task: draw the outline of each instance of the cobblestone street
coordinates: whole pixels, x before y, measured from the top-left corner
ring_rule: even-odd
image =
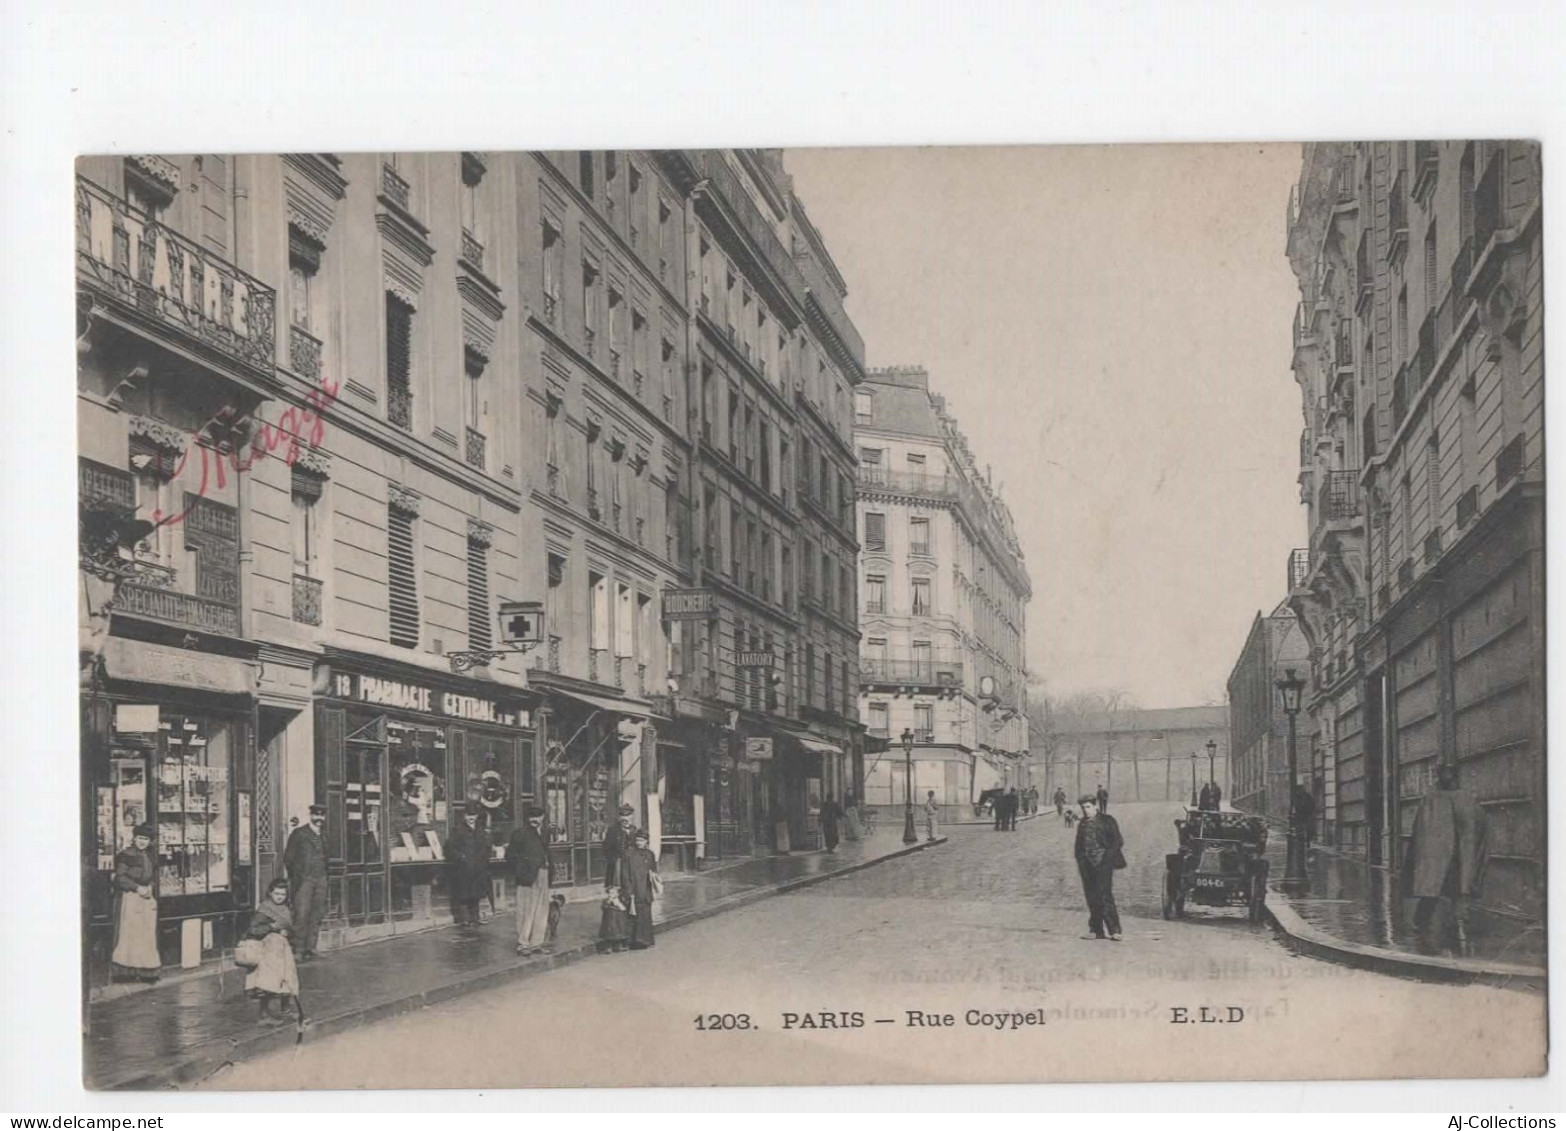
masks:
[[[1388,978],[1294,956],[1240,911],[1194,910],[1186,921],[1166,924],[1159,916],[1157,885],[1177,806],[1146,803],[1112,808],[1126,835],[1129,863],[1120,884],[1125,943],[1084,941],[1085,916],[1070,855],[1071,835],[1051,813],[1005,834],[978,827],[951,829],[951,843],[664,934],[653,951],[598,958],[461,1000],[223,1070],[206,1083],[221,1088],[374,1087],[932,1081],[966,1078],[1003,1081],[1092,1079],[1127,1074],[1165,1079],[1242,1077],[1236,1050],[1271,1051],[1275,1077],[1414,1074],[1437,1040],[1458,1073],[1477,1076],[1539,1071],[1543,1064],[1479,1037],[1496,1026],[1543,1026],[1543,996],[1476,986],[1434,986]],[[1458,1023],[1429,1034],[1419,1020],[1438,1004]],[[951,1025],[910,1024],[909,1012],[952,1018]],[[1198,1023],[1203,1005],[1218,1022]]]

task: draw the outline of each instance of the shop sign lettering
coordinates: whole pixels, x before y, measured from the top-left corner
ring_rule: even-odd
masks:
[[[381,706],[441,715],[456,719],[484,722],[507,726],[532,727],[531,711],[526,710],[504,711],[493,700],[451,692],[437,692],[430,688],[390,679],[347,673],[335,673],[331,682],[334,696]]]
[[[663,594],[663,620],[676,620],[705,619],[711,615],[713,608],[712,599],[713,595],[711,589],[664,589]]]

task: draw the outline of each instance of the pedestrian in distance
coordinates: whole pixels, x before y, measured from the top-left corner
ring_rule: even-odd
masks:
[[[1216,811],[1218,807],[1213,794],[1214,786],[1210,782],[1205,784],[1201,787],[1198,797],[1198,810],[1203,812]]]
[[[635,810],[630,804],[623,804],[618,807],[617,823],[609,827],[602,843],[606,887],[618,886],[619,865],[624,852],[630,846]]]
[[[1426,793],[1416,812],[1409,849],[1404,861],[1402,877],[1405,895],[1416,900],[1414,926],[1421,949],[1434,949],[1438,933],[1442,944],[1464,954],[1469,950],[1470,902],[1481,886],[1487,858],[1487,820],[1482,808],[1470,794],[1460,788],[1457,766],[1444,764],[1437,771],[1437,789]],[[1437,913],[1445,903],[1452,913],[1437,931]]]
[[[1109,805],[1109,795],[1107,789],[1101,784],[1096,791],[1096,802],[1099,813],[1107,813]]]
[[[327,851],[324,841],[325,805],[311,804],[308,810],[308,821],[291,832],[285,847],[284,867],[291,899],[291,908],[294,925],[292,944],[300,961],[309,961],[316,957],[321,922],[326,912]]]
[[[547,849],[543,836],[544,809],[536,805],[528,805],[524,811],[524,821],[511,834],[505,852],[506,863],[511,868],[515,885],[514,908],[518,955],[526,956],[553,948],[547,941],[547,916],[551,875]]]
[[[864,837],[864,827],[860,807],[854,793],[849,792],[845,794],[843,828],[846,839],[856,842]]]
[[[834,853],[840,840],[840,828],[844,813],[844,809],[836,799],[829,797],[822,802],[819,812],[819,817],[825,849],[828,853]]]
[[[479,826],[481,806],[474,802],[465,802],[462,815],[445,848],[446,876],[454,923],[461,927],[475,929],[480,925],[479,904],[490,892],[489,867],[491,848],[487,834]]]
[[[926,840],[933,841],[937,838],[940,807],[936,800],[934,790],[929,790],[923,806],[925,822]]]
[[[298,1010],[299,982],[292,941],[295,930],[295,920],[289,905],[290,889],[286,880],[278,878],[272,881],[247,930],[245,940],[236,950],[236,962],[252,966],[245,977],[245,992],[259,1002],[258,1022],[283,1021],[285,1004],[291,999]],[[276,1012],[271,1011],[275,1002]]]
[[[1079,800],[1083,816],[1077,825],[1074,852],[1089,912],[1089,933],[1082,938],[1121,940],[1121,925],[1113,892],[1113,872],[1126,866],[1123,850],[1124,841],[1115,819],[1101,812],[1097,794],[1084,794]]]
[[[1005,795],[1004,790],[997,788],[981,796],[988,796],[994,820],[992,831],[1003,831],[1005,827]]]
[[[154,889],[156,866],[151,846],[156,831],[151,825],[141,824],[134,827],[130,846],[116,854],[113,884],[116,890],[115,939],[111,958],[116,980],[154,983],[158,980],[161,963],[157,943],[158,904]]]
[[[657,861],[649,846],[649,833],[643,829],[636,829],[632,834],[632,843],[624,855],[623,893],[628,905],[630,920],[629,947],[633,950],[647,949],[654,945],[653,903],[662,893],[662,882],[657,869]]]
[[[1039,792],[1036,786],[1030,786],[1027,791],[1026,800],[1026,811],[1029,816],[1036,815],[1039,796]]]
[[[1057,811],[1057,815],[1064,818],[1066,811],[1066,795],[1063,788],[1057,788],[1053,797],[1053,801]]]
[[[1315,799],[1313,793],[1300,783],[1294,786],[1294,813],[1299,825],[1299,835],[1303,844],[1308,847],[1313,843],[1315,828]]]
[[[1016,831],[1017,819],[1020,802],[1020,797],[1015,787],[1008,787],[1004,799],[1005,818],[1003,827],[1007,831]]]

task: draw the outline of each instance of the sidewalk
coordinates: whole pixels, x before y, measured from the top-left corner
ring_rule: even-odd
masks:
[[[1307,853],[1308,888],[1297,892],[1284,891],[1280,884],[1286,864],[1286,838],[1281,828],[1273,828],[1266,853],[1272,866],[1267,908],[1274,923],[1295,948],[1323,958],[1396,975],[1446,981],[1476,981],[1543,988],[1546,979],[1544,926],[1497,915],[1474,907],[1470,927],[1471,953],[1463,956],[1422,948],[1412,928],[1412,902],[1400,899],[1388,871],[1315,845]]]
[[[566,905],[552,955],[518,958],[509,908],[473,934],[444,928],[376,941],[327,953],[320,960],[300,965],[301,998],[307,1017],[304,1039],[380,1020],[593,956],[601,909],[596,901]],[[206,1076],[224,1064],[289,1046],[297,1040],[295,1025],[258,1025],[256,1003],[243,996],[243,971],[179,981],[144,992],[92,1003],[84,1016],[84,1080],[88,1088],[143,1090],[174,1087]],[[899,829],[841,845],[835,854],[820,852],[763,858],[669,882],[655,912],[660,933],[766,898],[946,842],[944,838],[905,847]]]

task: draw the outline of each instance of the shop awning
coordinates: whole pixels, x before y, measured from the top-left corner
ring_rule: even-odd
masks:
[[[655,712],[649,704],[632,700],[592,695],[577,691],[551,687],[548,692],[575,700],[602,711],[622,714],[631,717],[666,722],[671,721]]]
[[[816,753],[829,754],[837,754],[842,753],[841,747],[821,740],[797,734],[792,735],[805,750]]]
[[[255,664],[237,658],[114,637],[109,637],[104,652],[105,669],[110,679],[148,684],[169,685],[232,695],[255,695],[257,685]]]

